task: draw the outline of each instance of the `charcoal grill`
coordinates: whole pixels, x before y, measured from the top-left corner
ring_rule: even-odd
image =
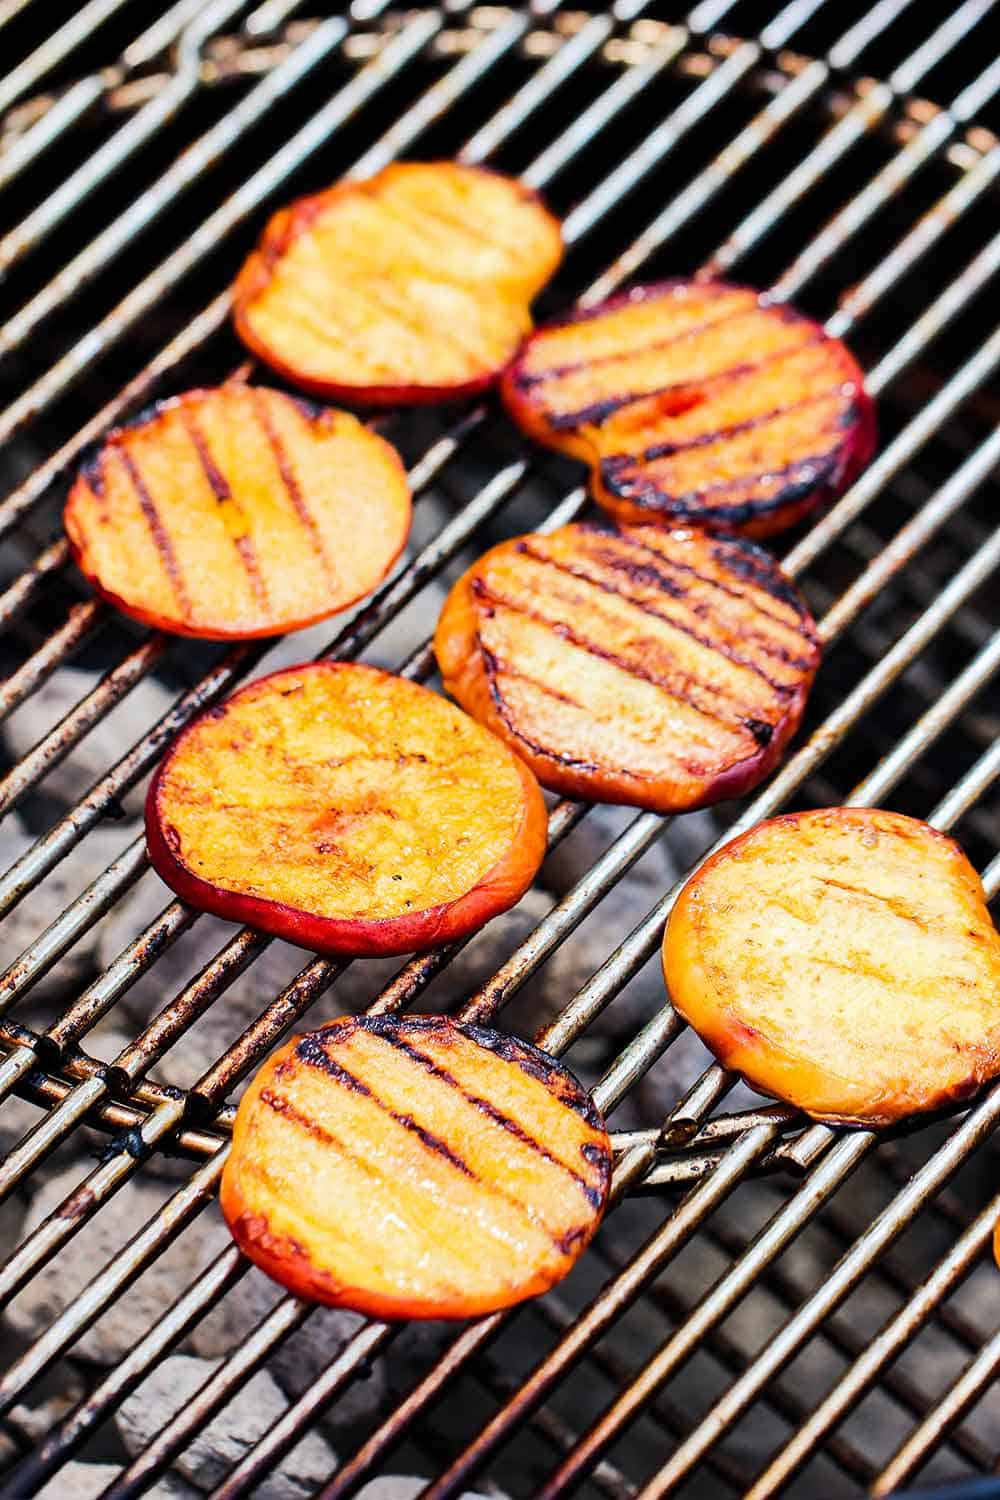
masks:
[[[243,358],[227,327],[227,284],[269,211],[292,195],[409,154],[491,162],[541,188],[564,218],[569,255],[543,309],[597,300],[631,280],[704,271],[774,288],[848,338],[869,370],[883,434],[878,458],[832,511],[779,548],[812,602],[828,650],[805,729],[783,766],[753,797],[693,820],[639,815],[587,846],[595,858],[525,936],[509,916],[493,925],[502,963],[472,988],[448,986],[455,947],[410,960],[367,996],[376,1013],[421,1004],[498,1022],[556,952],[598,932],[601,960],[535,1038],[582,1068],[615,1129],[614,1212],[571,1281],[533,1307],[454,1329],[432,1355],[398,1354],[399,1330],[367,1322],[214,1489],[214,1500],[255,1494],[274,1465],[384,1357],[392,1399],[344,1440],[323,1500],[349,1495],[380,1473],[424,1473],[432,1500],[494,1485],[512,1495],[838,1497],[965,1481],[970,1495],[999,1493],[1000,1283],[989,1249],[1000,1206],[991,1136],[1000,1116],[1000,1087],[961,1113],[886,1136],[822,1127],[767,1101],[725,1109],[736,1080],[716,1066],[694,1069],[653,1114],[642,1091],[667,1065],[684,1029],[669,1007],[649,1009],[611,1045],[596,1032],[655,953],[676,886],[623,929],[602,921],[602,901],[658,841],[684,872],[711,845],[782,809],[845,802],[891,805],[957,834],[995,897],[1000,886],[1000,749],[996,395],[1000,63],[990,59],[991,0],[944,9],[917,1],[705,0],[691,9],[621,0],[609,11],[451,4],[402,10],[363,0],[342,11],[296,0],[3,2],[0,28],[8,70],[0,88],[2,450],[6,456],[3,714],[25,716],[68,661],[93,664],[96,683],[1,776],[0,814],[22,817],[30,836],[0,880],[0,912],[25,911],[78,847],[117,819],[179,727],[269,660],[267,642],[225,650],[138,633],[85,593],[57,524],[68,475],[101,432],[163,394],[226,377]],[[25,1348],[3,1339],[4,1496],[30,1496],[77,1454],[92,1455],[125,1397],[224,1299],[238,1300],[247,1265],[232,1247],[201,1268],[112,1368],[80,1364],[85,1394],[37,1432],[18,1417],[49,1371],[211,1204],[224,1159],[236,1088],[293,1025],[333,1013],[346,965],[313,957],[182,1087],[158,1082],[158,1068],[211,1007],[225,1007],[269,941],[240,930],[108,1058],[90,1043],[169,950],[181,954],[201,918],[165,893],[160,914],[42,1024],[31,997],[147,873],[143,838],[124,835],[118,856],[39,930],[0,978],[0,1101],[29,1100],[40,1112],[0,1164],[0,1191],[13,1202],[67,1143],[89,1142],[72,1192],[12,1250],[0,1272],[5,1307],[98,1215],[115,1216],[118,1191],[169,1153],[178,1179],[168,1201]],[[523,446],[492,404],[378,418],[408,459],[421,542],[370,603],[327,634],[325,655],[371,658],[389,630],[398,669],[420,681],[433,677],[420,600],[497,536],[565,523],[586,505],[578,468]],[[104,1492],[111,1498],[143,1494],[311,1313],[284,1297]],[[174,699],[68,809],[46,793],[53,773],[85,755],[108,715],[148,677],[170,687]],[[553,804],[549,841],[581,848],[586,807]]]

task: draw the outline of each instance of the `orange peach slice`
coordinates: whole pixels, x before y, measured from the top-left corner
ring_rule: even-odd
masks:
[[[234,382],[213,390],[195,390],[160,404],[134,422],[112,433],[75,481],[65,509],[66,530],[76,562],[98,591],[120,610],[149,625],[185,636],[237,639],[280,634],[326,618],[365,597],[385,577],[405,545],[411,522],[411,501],[405,472],[396,450],[348,413],[316,407],[273,390]]]
[[[347,181],[281,210],[268,224],[259,246],[242,268],[234,287],[235,331],[254,354],[304,390],[366,404],[428,403],[471,394],[492,385],[531,328],[530,305],[562,260],[560,226],[533,192],[494,171],[447,162],[394,164],[366,181]]]
[[[176,739],[150,786],[146,809],[147,838],[152,865],[180,897],[203,910],[254,926],[316,951],[348,955],[396,954],[426,949],[468,934],[520,899],[540,865],[546,846],[546,811],[532,772],[497,739],[434,692],[371,667],[322,662],[288,669],[252,683],[190,724]]]
[[[605,1206],[612,1158],[606,1130],[592,1102],[569,1072],[533,1046],[478,1026],[462,1026],[439,1016],[349,1018],[294,1039],[263,1064],[239,1107],[221,1189],[222,1211],[242,1252],[295,1294],[381,1318],[473,1318],[512,1305],[549,1289],[566,1275],[595,1232]]]
[[[790,307],[774,304],[752,290],[720,283],[670,282],[641,287],[538,329],[505,374],[502,393],[511,414],[530,437],[589,463],[593,497],[621,523],[688,523],[758,537],[775,534],[841,493],[869,459],[874,447],[874,416],[860,369],[846,347]]]
[[[774,767],[801,720],[820,654],[815,628],[805,604],[771,557],[750,543],[689,530],[573,524],[547,535],[522,536],[491,549],[454,584],[439,621],[434,643],[445,686],[463,707],[510,744],[547,787],[574,798],[631,804],[662,812],[679,811],[745,793]]]
[[[966,1099],[1000,1072],[1000,938],[992,923],[978,876],[956,843],[918,820],[876,809],[836,808],[777,817],[738,837],[707,861],[686,884],[669,919],[663,950],[665,979],[674,1004],[725,1066],[741,1073],[753,1086],[796,1105],[819,1120],[886,1126],[915,1113],[949,1107]]]

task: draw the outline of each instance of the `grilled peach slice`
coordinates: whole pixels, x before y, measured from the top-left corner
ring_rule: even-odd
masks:
[[[533,773],[498,740],[436,693],[368,666],[321,662],[283,670],[239,690],[226,703],[203,714],[179,735],[151,783],[146,806],[148,851],[155,869],[182,899],[205,911],[251,925],[317,951],[349,955],[397,954],[425,949],[468,934],[521,898],[542,860],[546,842],[545,807]]]
[[[674,1004],[725,1066],[741,1073],[754,1087],[788,1101],[820,1120],[879,1127],[963,1101],[1000,1072],[1000,937],[992,925],[979,878],[956,843],[920,821],[878,809],[838,808],[777,817],[738,837],[707,861],[686,884],[669,919],[663,950],[665,979]]]
[[[760,538],[779,532],[844,490],[872,455],[875,419],[859,367],[847,349],[810,320],[752,290],[719,283],[669,282],[641,287],[537,330],[505,374],[502,395],[513,417],[532,438],[588,462],[594,498],[620,522],[689,523]]]
[[[683,810],[745,793],[774,766],[801,719],[820,655],[814,624],[803,602],[771,557],[748,542],[690,530],[574,524],[549,534],[519,537],[491,549],[454,585],[440,617],[434,644],[445,685],[462,706],[511,745],[546,786],[570,797],[630,804],[663,812]]]
[[[480,1026],[461,1026],[442,1016],[388,1016],[344,1019],[290,1041],[263,1065],[240,1105],[220,1190],[223,1213],[240,1248],[266,1272],[298,1295],[383,1318],[470,1318],[506,1307],[547,1290],[568,1273],[600,1222],[609,1187],[611,1159],[608,1136],[593,1102],[564,1068],[534,1047]]]
[[[186,636],[239,639],[280,634],[326,618],[363,598],[384,578],[404,547],[411,524],[411,501],[405,472],[396,450],[348,413],[315,407],[274,390],[234,382],[213,390],[195,390],[161,403],[134,422],[114,432],[76,478],[65,509],[65,527],[77,563],[96,589],[119,609],[149,625]]]
[[[490,386],[515,353],[531,326],[530,303],[556,270],[562,256],[561,228],[533,192],[493,171],[446,162],[394,164],[365,181],[348,181],[284,208],[270,220],[257,249],[245,263],[234,286],[235,331],[253,353],[303,390],[365,404],[429,403],[467,395]]]

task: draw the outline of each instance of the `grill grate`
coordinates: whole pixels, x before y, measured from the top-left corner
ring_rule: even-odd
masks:
[[[0,777],[0,812],[30,832],[0,883],[0,913],[25,912],[121,814],[178,728],[248,674],[275,663],[267,643],[222,650],[136,632],[80,590],[56,524],[66,476],[105,427],[163,393],[224,377],[242,357],[227,328],[227,282],[270,207],[349,171],[364,176],[400,153],[490,161],[544,189],[563,218],[571,253],[547,305],[601,299],[627,279],[709,269],[792,296],[860,351],[880,406],[881,455],[826,518],[796,534],[785,558],[818,615],[827,653],[798,750],[752,800],[672,822],[644,814],[616,822],[565,802],[551,808],[550,837],[576,872],[525,925],[503,917],[450,968],[461,944],[392,968],[300,960],[210,1054],[198,1024],[236,1000],[278,946],[248,930],[229,935],[206,965],[190,944],[210,923],[176,901],[128,934],[105,968],[75,984],[53,1018],[32,1009],[41,979],[61,973],[147,871],[143,840],[124,827],[112,862],[43,923],[0,978],[0,1123],[19,1095],[43,1109],[0,1164],[0,1192],[12,1202],[73,1144],[103,1138],[99,1162],[75,1160],[74,1191],[14,1247],[0,1273],[5,1305],[167,1152],[181,1165],[173,1196],[8,1365],[0,1380],[0,1409],[19,1464],[1,1493],[26,1496],[79,1450],[92,1451],[123,1399],[224,1299],[238,1301],[247,1265],[232,1246],[192,1273],[179,1301],[138,1328],[128,1353],[108,1370],[85,1364],[82,1401],[30,1436],[17,1416],[46,1375],[211,1203],[222,1165],[233,1092],[291,1025],[337,1013],[342,994],[382,1012],[418,1002],[482,1020],[510,1005],[522,1032],[537,1025],[536,985],[567,954],[577,976],[536,1038],[588,1076],[616,1131],[615,1212],[571,1281],[536,1305],[469,1326],[423,1352],[390,1327],[367,1322],[212,1492],[216,1500],[254,1493],[276,1462],[384,1356],[392,1400],[350,1436],[323,1497],[346,1496],[378,1472],[431,1471],[426,1497],[458,1495],[480,1472],[512,1494],[633,1496],[887,1493],[912,1478],[990,1473],[999,1460],[993,1376],[1000,1365],[1000,1296],[987,1245],[1000,1209],[989,1137],[1000,1114],[1000,1088],[960,1117],[884,1138],[812,1125],[780,1105],[733,1108],[735,1079],[697,1059],[672,1012],[642,1002],[642,983],[677,886],[626,933],[603,902],[654,845],[683,873],[714,843],[783,808],[843,801],[890,804],[957,832],[995,895],[1000,885],[1000,737],[993,679],[1000,662],[992,476],[1000,459],[994,394],[1000,329],[982,337],[987,295],[1000,264],[996,218],[998,62],[982,67],[989,0],[968,0],[943,19],[913,0],[861,5],[704,0],[682,21],[638,0],[620,0],[610,13],[452,5],[398,12],[371,0],[324,19],[296,0],[181,0],[170,7],[120,0],[45,7],[63,22],[37,52],[38,0],[5,0],[0,21],[12,66],[0,88],[6,322],[0,335],[1,435],[9,475],[0,528],[13,560],[2,596],[2,713],[21,725],[71,660],[92,667],[96,681]],[[574,467],[524,448],[490,405],[379,419],[406,457],[418,503],[413,555],[322,650],[383,661],[427,680],[435,589],[499,535],[563,524],[585,505]],[[287,1339],[291,1351],[311,1309],[283,1298],[105,1492],[140,1495]],[[171,689],[170,705],[119,740],[106,732],[146,683]],[[189,954],[186,982],[162,986],[147,1026],[130,1019],[129,998]],[[67,808],[48,789],[77,764],[83,777]],[[161,1070],[179,1055],[193,1060],[179,1088]]]

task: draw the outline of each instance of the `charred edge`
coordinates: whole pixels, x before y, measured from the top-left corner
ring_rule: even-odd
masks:
[[[627,675],[648,683],[666,695],[686,704],[712,722],[731,728],[743,721],[738,713],[739,702],[731,704],[733,712],[727,718],[707,707],[662,676],[626,659],[576,632],[564,622],[558,626],[545,616],[505,599],[494,596],[501,606],[536,620],[579,648],[618,668]],[[736,664],[743,666],[766,683],[779,698],[786,698],[796,690],[794,686],[782,685],[771,679],[755,661],[725,647],[717,640],[701,635],[690,627],[635,600],[627,600],[637,610],[673,627],[708,650]],[[602,591],[621,597],[611,585],[587,579]],[[561,571],[573,573],[557,564],[552,564]]]
[[[570,1074],[545,1053],[531,1044],[481,1026],[469,1025],[462,1028],[465,1034],[486,1050],[517,1066],[529,1076],[550,1087],[553,1077],[570,1086],[570,1090],[562,1095],[562,1101],[595,1129],[604,1131],[604,1123],[592,1099]]]
[[[582,1157],[590,1164],[606,1170],[608,1165],[608,1152],[603,1146],[590,1142],[581,1144],[580,1150]]]
[[[394,1015],[375,1016],[359,1015],[351,1019],[350,1026],[370,1032],[388,1041],[395,1038],[403,1024],[408,1032],[413,1031],[432,1033],[451,1033],[456,1029],[454,1023],[444,1016],[434,1015],[406,1016],[405,1021]],[[333,1029],[338,1029],[342,1023],[334,1023]]]
[[[125,447],[121,446],[118,451],[135,492],[155,546],[161,558],[183,618],[190,619],[192,611],[191,604],[182,570],[170,538],[151,494],[135,461]]]
[[[746,539],[727,538],[714,541],[712,545],[713,556],[720,564],[777,600],[794,609],[800,620],[805,621],[809,613],[803,597],[784,573],[777,567],[773,558],[765,550]],[[809,630],[809,638],[814,639],[813,631]]]
[[[590,1232],[592,1226],[588,1224],[572,1227],[555,1240],[556,1247],[565,1255],[570,1255],[580,1243],[586,1239]]]
[[[667,514],[679,521],[699,523],[708,515],[715,521],[725,521],[734,526],[744,524],[762,515],[778,512],[813,494],[822,492],[833,480],[840,465],[842,445],[838,439],[837,446],[826,454],[796,461],[780,470],[768,471],[771,478],[787,478],[789,482],[774,495],[754,497],[733,505],[709,503],[705,497],[746,486],[761,478],[760,473],[749,473],[743,478],[712,484],[676,496],[660,488],[643,473],[641,467],[629,464],[636,472],[629,478],[623,465],[607,468],[607,460],[601,460],[601,478],[609,492],[654,513]]]
[[[105,495],[104,451],[102,447],[98,446],[92,449],[80,464],[78,470],[78,477],[83,479],[94,495],[99,499],[103,499]]]
[[[772,740],[774,731],[772,725],[764,721],[754,718],[746,718],[743,722],[761,748],[766,747]]]
[[[191,411],[182,408],[182,420],[190,440],[196,452],[207,481],[217,502],[229,501],[235,503],[230,484],[214,460],[206,438]],[[265,611],[268,607],[268,597],[255,545],[249,535],[233,538],[234,545],[242,564],[256,602]]]
[[[402,1052],[427,1072],[458,1091],[470,1105],[493,1121],[521,1143],[567,1173],[578,1183],[591,1206],[597,1209],[602,1201],[601,1196],[578,1174],[554,1157],[551,1152],[516,1121],[482,1096],[469,1092],[454,1074],[399,1036],[380,1030],[378,1035],[390,1045]],[[473,1028],[465,1028],[470,1034]],[[497,1051],[492,1045],[489,1051]],[[497,1035],[489,1031],[490,1036]]]
[[[332,589],[336,584],[336,574],[326,553],[319,528],[306,500],[283,441],[272,421],[260,392],[254,389],[251,394],[255,416],[269,446],[290,502],[307,535],[324,572],[328,584]],[[310,421],[316,421],[329,410],[292,397]]]
[[[679,342],[739,318],[758,315],[761,309],[759,304],[738,307],[718,318],[705,318],[663,338],[639,343],[598,357],[585,357],[562,366],[551,367],[535,375],[519,375],[517,383],[524,389],[553,378],[560,378],[585,368],[599,367],[604,364],[668,348]],[[650,303],[668,298],[676,287],[686,283],[666,283],[664,290],[653,297],[640,299],[627,294],[548,325],[539,330],[540,335],[614,312],[629,304]],[[592,420],[582,415],[584,411],[595,409],[605,403],[595,403],[595,408],[584,408],[578,413],[564,415],[567,420]],[[609,398],[619,404],[638,399],[635,395],[626,395],[619,398]],[[722,290],[727,293],[740,289],[726,286]],[[558,419],[550,415],[549,422],[556,427]],[[797,313],[794,321],[803,321]],[[643,395],[656,395],[655,391]]]

